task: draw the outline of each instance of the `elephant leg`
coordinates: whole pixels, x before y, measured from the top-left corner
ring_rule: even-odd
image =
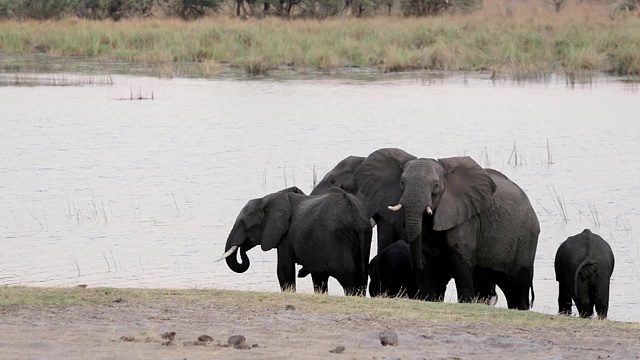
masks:
[[[363,285],[360,280],[358,274],[354,273],[344,273],[346,274],[334,275],[334,276],[343,288],[345,295],[350,296],[366,296],[366,283]]]
[[[528,310],[530,307],[529,293],[532,288],[533,274],[533,268],[523,267],[517,271],[516,276],[510,276],[507,281],[506,287],[507,291],[504,291],[507,302],[508,309]]]
[[[492,282],[483,277],[478,275],[476,270],[474,273],[474,288],[476,295],[477,302],[488,305],[496,305],[497,301],[496,285]]]
[[[424,268],[420,271],[416,272],[415,276],[417,288],[415,292],[416,294],[413,298],[426,301],[440,302],[444,301],[444,296],[446,291],[446,287],[452,276],[446,276],[450,273],[444,270],[441,259],[436,258],[430,261],[426,261]]]
[[[327,273],[313,273],[311,274],[312,278],[314,287],[314,292],[317,293],[324,294],[328,293],[328,282],[329,274]]]
[[[597,279],[597,283],[595,289],[595,296],[594,301],[596,311],[599,319],[604,319],[607,317],[609,300],[610,282],[609,277],[603,278],[601,277]]]
[[[395,232],[392,224],[387,221],[381,217],[375,214],[374,219],[376,221],[377,233],[378,240],[377,243],[377,254],[379,254],[385,249],[393,243],[395,239]]]
[[[558,304],[559,308],[558,313],[565,315],[572,315],[572,299],[568,287],[564,283],[559,282],[559,289]]]
[[[454,254],[454,258],[457,257],[460,259],[454,260],[454,279],[456,284],[456,288],[458,295],[458,301],[462,303],[466,303],[473,302],[475,298],[475,293],[473,279],[473,271],[472,266],[467,263],[463,260],[461,255],[455,256]]]
[[[295,272],[295,259],[293,251],[290,247],[285,246],[281,246],[277,248],[277,256],[278,260],[277,267],[277,273],[280,286],[282,291],[289,291],[294,292],[296,291]]]

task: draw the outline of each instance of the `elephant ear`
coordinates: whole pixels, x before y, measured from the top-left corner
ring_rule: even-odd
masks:
[[[400,215],[396,212],[391,212],[387,207],[397,204],[402,195],[402,191],[399,184],[403,170],[403,166],[406,162],[416,159],[416,157],[400,149],[394,148],[384,148],[376,151],[369,155],[363,162],[356,172],[355,176],[359,192],[358,197],[364,202],[369,218],[377,213],[383,217],[389,219]]]
[[[486,209],[492,200],[493,194],[496,190],[496,184],[486,171],[472,159],[469,157],[454,157],[437,160],[444,166],[446,180],[445,189],[442,194],[434,215],[434,230],[439,231],[450,229],[462,223],[477,214]]]
[[[264,252],[277,247],[281,238],[288,232],[291,215],[291,207],[288,194],[281,191],[267,196],[263,198],[262,208],[263,222],[263,228],[261,236],[261,247]]]

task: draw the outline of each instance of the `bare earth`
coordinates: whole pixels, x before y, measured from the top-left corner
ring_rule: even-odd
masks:
[[[638,358],[640,354],[640,339],[637,333],[613,328],[586,328],[570,330],[531,328],[485,323],[464,324],[455,322],[441,323],[427,321],[376,319],[365,314],[323,315],[305,314],[303,310],[292,306],[246,313],[241,304],[231,307],[212,303],[200,304],[186,303],[133,304],[124,300],[113,304],[89,306],[46,306],[10,307],[0,309],[0,346],[2,359],[243,359],[317,359],[321,358],[350,359],[474,359],[517,358],[563,359]],[[398,346],[382,346],[379,336],[383,330],[393,330],[398,336]],[[242,335],[246,337],[245,350],[226,345],[232,335]]]

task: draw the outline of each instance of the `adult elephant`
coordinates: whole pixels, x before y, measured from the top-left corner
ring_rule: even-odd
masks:
[[[614,256],[610,246],[603,238],[587,229],[581,233],[567,238],[558,248],[554,262],[556,278],[559,284],[559,292],[558,301],[560,314],[572,315],[572,300],[574,301],[578,310],[580,317],[587,318],[592,317],[594,306],[600,320],[607,317],[609,300],[610,280],[615,264]]]
[[[460,302],[472,302],[475,296],[474,276],[479,275],[498,285],[506,296],[508,308],[529,309],[534,297],[533,288],[533,267],[539,232],[539,222],[527,196],[519,187],[500,172],[490,169],[484,169],[469,157],[457,157],[441,159],[420,159],[399,149],[388,148],[377,150],[365,159],[355,173],[358,190],[365,197],[369,214],[377,213],[384,218],[394,219],[398,211],[403,210],[411,252],[411,262],[413,269],[419,273],[420,296],[428,300],[440,300],[444,294],[444,289],[436,282],[438,259],[442,255],[450,266]],[[529,290],[532,295],[530,304]]]
[[[364,295],[366,290],[372,230],[369,218],[358,199],[338,188],[329,189],[325,194],[317,196],[306,196],[298,187],[291,187],[261,198],[250,200],[243,208],[237,218],[227,240],[223,257],[231,270],[241,273],[246,271],[250,264],[246,252],[255,246],[260,245],[263,251],[277,248],[277,273],[280,286],[283,291],[295,291],[295,264],[301,264],[311,274],[316,292],[326,292],[328,277],[333,275],[343,287],[346,295]],[[237,262],[237,252],[241,255],[242,263]]]
[[[415,273],[411,265],[411,256],[410,247],[407,242],[400,240],[389,246],[373,258],[369,265],[369,273],[370,277],[369,292],[371,297],[383,296],[392,297],[407,297],[413,299],[419,299],[420,295]],[[495,288],[495,284],[478,274],[474,274],[474,285],[476,301],[491,305],[496,305],[498,297]],[[452,276],[451,269],[444,256],[435,256],[434,261],[438,262],[434,267],[438,269],[435,277],[436,287],[445,289]]]
[[[386,208],[378,209],[375,202],[368,199],[359,190],[358,181],[366,181],[365,177],[357,178],[356,174],[367,158],[358,156],[348,156],[327,173],[312,191],[311,195],[317,195],[322,194],[332,187],[338,187],[349,193],[357,195],[368,207],[368,213],[375,220],[377,228],[377,256],[381,256],[380,261],[376,260],[370,264],[376,267],[370,269],[370,274],[372,278],[370,289],[371,296],[377,296],[385,293],[389,296],[396,296],[403,293],[412,298],[419,298],[417,290],[418,285],[415,276],[408,277],[407,266],[411,271],[410,259],[402,244],[394,245],[400,240],[408,241],[403,210],[396,212],[391,212]],[[438,295],[429,299],[443,301],[447,284],[453,276],[450,270],[444,271],[444,267],[449,265],[439,253],[431,255],[432,266],[438,270],[433,283],[434,288],[438,289]],[[495,305],[497,299],[495,284],[478,273],[474,278],[475,299],[479,302]],[[416,157],[406,153],[402,154],[398,151],[399,160],[408,161]],[[299,272],[299,277],[304,277],[308,272],[304,268]],[[382,254],[388,247],[393,247],[389,252]],[[422,274],[417,277],[422,278]]]
[[[314,188],[310,195],[318,195],[323,194],[329,189],[333,187],[338,187],[349,193],[356,195],[365,203],[369,202],[358,193],[359,188],[355,174],[366,158],[358,156],[349,156],[342,160],[331,170],[330,170]],[[401,239],[408,240],[406,234],[406,229],[404,225],[404,218],[399,214],[392,214],[388,213],[384,218],[374,211],[369,211],[373,220],[376,222],[377,230],[377,255],[390,245]]]

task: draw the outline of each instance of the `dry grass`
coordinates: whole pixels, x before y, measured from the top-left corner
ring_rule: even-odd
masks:
[[[186,72],[190,75],[205,76],[217,73],[224,64],[240,68],[251,74],[263,74],[274,68],[286,67],[328,70],[353,67],[397,71],[420,69],[452,71],[485,71],[523,75],[558,71],[572,73],[603,71],[624,75],[640,75],[640,18],[636,12],[612,18],[609,5],[589,3],[571,3],[560,13],[551,12],[543,1],[486,0],[483,10],[469,15],[456,15],[428,18],[381,17],[364,19],[340,18],[325,20],[285,20],[274,18],[240,20],[236,18],[218,17],[189,22],[172,19],[147,19],[116,22],[69,19],[55,22],[9,21],[0,22],[0,54],[22,54],[45,53],[51,56],[105,58],[140,64],[153,69],[160,75],[171,76]]]
[[[348,297],[307,294],[260,292],[216,290],[130,289],[102,288],[51,288],[5,287],[0,289],[0,307],[61,306],[93,306],[125,301],[134,304],[156,304],[160,303],[197,304],[215,303],[226,306],[239,306],[248,311],[258,313],[269,313],[275,308],[282,309],[287,305],[292,305],[303,313],[324,315],[331,314],[363,314],[384,319],[425,320],[436,322],[466,322],[470,323],[489,322],[505,325],[540,327],[567,327],[594,328],[609,327],[625,330],[640,331],[640,324],[611,321],[585,320],[576,318],[543,314],[532,311],[517,311],[477,304],[458,304],[425,302],[405,299]]]

